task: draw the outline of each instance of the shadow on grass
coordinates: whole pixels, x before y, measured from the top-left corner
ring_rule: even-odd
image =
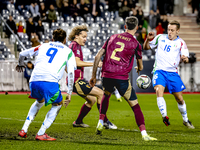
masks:
[[[139,147],[143,146],[139,144],[133,142],[132,144],[116,143],[104,142],[92,141],[94,142],[87,141],[89,142],[85,141],[72,141],[70,142],[80,144],[84,144],[89,145],[87,144],[92,145],[99,145],[99,146],[103,145],[118,146],[141,146]],[[157,145],[156,142],[154,141],[151,141],[143,145],[146,146],[151,146],[160,147],[160,145]],[[142,141],[140,142],[144,142],[146,141]],[[154,142],[156,143],[154,144],[153,145]],[[108,140],[110,140],[109,138]]]

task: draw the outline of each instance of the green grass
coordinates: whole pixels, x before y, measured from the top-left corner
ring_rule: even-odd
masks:
[[[95,134],[95,131],[98,120],[98,113],[96,104],[92,109],[86,117],[85,116],[84,123],[90,124],[90,128],[73,128],[72,125],[73,121],[77,118],[81,107],[85,101],[76,95],[72,96],[72,101],[66,109],[63,107],[60,112],[55,121],[49,129],[47,129],[46,133],[53,137],[57,138],[57,141],[36,141],[34,138],[51,106],[42,107],[37,116],[30,126],[27,139],[23,139],[17,136],[18,133],[21,129],[30,107],[34,100],[27,98],[27,95],[0,95],[0,150],[5,149],[51,149],[84,150],[92,149],[93,150],[120,150],[133,149],[146,150],[150,149],[157,150],[177,150],[175,149],[184,150],[196,150],[200,149],[200,113],[199,108],[200,106],[199,95],[183,95],[187,106],[188,116],[196,128],[197,129],[191,130],[187,129],[182,123],[182,117],[177,108],[177,104],[172,95],[164,95],[167,105],[168,115],[170,119],[171,125],[167,127],[163,124],[160,113],[157,107],[156,95],[138,94],[138,100],[144,115],[147,131],[151,136],[156,137],[159,141],[146,142],[142,140],[141,135],[135,121],[134,115],[131,109],[125,100],[122,102],[117,102],[114,96],[111,96],[109,108],[107,114],[108,118],[120,128],[116,130],[103,130],[103,135],[99,136]]]

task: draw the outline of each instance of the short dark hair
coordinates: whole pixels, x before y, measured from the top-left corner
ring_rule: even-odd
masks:
[[[88,32],[88,29],[86,25],[77,25],[79,26],[75,26],[72,30],[68,37],[69,42],[70,41],[73,41],[75,39],[75,35],[79,35],[82,31],[84,31]]]
[[[178,21],[174,20],[168,23],[171,25],[176,25],[178,31],[180,28],[180,23]]]
[[[53,31],[53,40],[55,41],[64,42],[64,41],[66,37],[67,36],[66,31],[62,30],[64,29],[59,28]]]
[[[135,29],[136,26],[138,26],[138,21],[137,17],[131,16],[130,17],[126,17],[125,22],[125,24],[128,30],[131,30]]]

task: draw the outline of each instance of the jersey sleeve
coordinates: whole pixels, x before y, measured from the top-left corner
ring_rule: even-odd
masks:
[[[184,55],[187,57],[189,57],[189,52],[186,44],[182,39],[181,44],[181,49],[180,47],[181,52],[181,56]]]
[[[21,53],[18,55],[22,56],[26,56],[24,57],[30,56],[28,57],[33,56],[37,56],[38,55],[39,47],[42,45],[40,45],[36,47],[33,47],[24,51],[20,52]]]
[[[162,34],[157,35],[150,43],[149,41],[149,44],[150,48],[151,46],[151,49],[156,49],[158,44],[159,38],[160,38]]]
[[[24,66],[24,61],[25,57],[36,56],[38,55],[39,49],[39,47],[42,45],[39,45],[39,46],[28,49],[19,53],[19,66]]]
[[[138,46],[136,52],[136,59],[142,59],[142,47],[138,42]]]
[[[78,46],[74,44],[72,46],[72,50],[74,54],[75,57],[79,57],[80,59],[81,51],[80,53],[81,49],[81,46]]]
[[[73,90],[74,76],[74,69],[75,71],[77,67],[76,64],[74,53],[71,51],[68,56],[67,61],[67,66],[68,80],[68,89],[67,93],[71,95]]]

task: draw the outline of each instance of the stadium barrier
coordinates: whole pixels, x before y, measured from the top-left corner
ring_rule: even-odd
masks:
[[[27,84],[27,80],[24,77],[24,73],[18,73],[15,69],[15,68],[18,63],[16,60],[6,60],[4,61],[0,61],[0,91],[29,91],[29,88]],[[193,82],[191,82],[191,78],[192,74],[191,69],[191,64],[182,64],[181,70],[179,66],[179,73],[186,87],[185,91],[190,92],[200,92],[200,62],[197,62],[193,64],[194,69],[193,76]],[[134,69],[133,69],[131,74],[130,75],[130,79],[134,88],[135,88],[136,92],[154,92],[153,88],[152,86],[146,90],[139,89],[136,84],[136,81],[135,81],[138,76]],[[152,78],[152,76],[151,72],[153,68],[154,59],[149,61],[143,61],[144,65],[144,70],[139,74],[145,74]],[[67,90],[66,81],[67,74],[65,72],[64,75],[60,81],[60,87],[61,91],[65,91]],[[92,72],[92,67],[85,67],[84,74],[85,79],[88,80],[91,78]]]

